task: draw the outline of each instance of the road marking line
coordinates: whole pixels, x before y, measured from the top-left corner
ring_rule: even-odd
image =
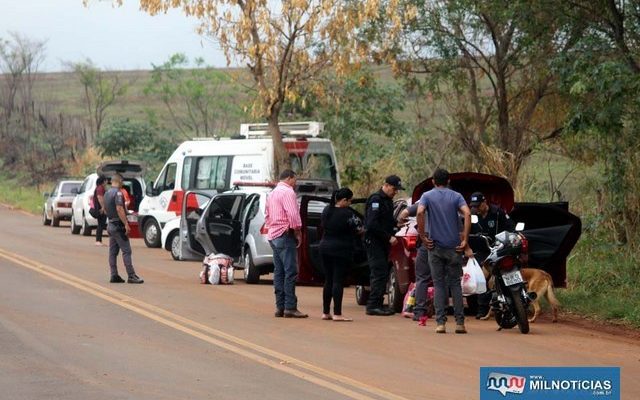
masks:
[[[83,279],[49,266],[0,248],[0,257],[24,267],[40,273],[52,279],[66,284],[155,321],[224,349],[243,356],[251,360],[326,388],[351,398],[359,400],[372,400],[373,398],[345,387],[345,385],[381,398],[395,400],[408,400],[405,398],[303,361],[239,338],[139,300],[116,291]],[[338,382],[343,386],[309,374],[300,370],[304,370]],[[207,333],[198,332],[196,328]],[[220,339],[225,340],[234,344],[228,343]],[[256,354],[250,351],[263,354]]]

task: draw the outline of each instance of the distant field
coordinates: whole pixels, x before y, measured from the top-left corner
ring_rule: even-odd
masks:
[[[151,77],[151,71],[119,71],[113,73],[118,75],[123,82],[127,82],[129,86],[126,94],[119,98],[113,106],[108,109],[107,120],[115,118],[127,118],[139,121],[147,121],[149,112],[153,112],[160,122],[170,127],[172,122],[167,114],[165,106],[159,98],[145,95],[144,90]],[[54,109],[66,114],[84,118],[86,114],[85,108],[83,87],[75,74],[70,73],[49,73],[39,74],[34,86],[37,98],[51,105]],[[234,79],[233,83],[222,87],[222,90],[228,93],[232,93],[237,104],[246,104],[248,100],[247,88],[253,84],[250,78],[243,70],[233,69],[223,69],[222,71]],[[237,118],[232,126],[238,126],[242,118]],[[181,107],[177,111],[184,111]]]

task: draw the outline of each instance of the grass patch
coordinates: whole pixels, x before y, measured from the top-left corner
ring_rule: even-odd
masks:
[[[0,175],[0,185],[3,189],[0,193],[0,203],[4,203],[31,213],[40,214],[45,200],[43,196],[43,191],[36,187],[24,186],[24,180],[19,178],[13,178],[11,179]]]
[[[640,328],[640,292],[637,288],[640,271],[637,256],[627,249],[610,242],[592,232],[587,231],[577,245],[568,263],[568,289],[559,291],[558,296],[564,309],[599,319],[621,321],[636,328]]]

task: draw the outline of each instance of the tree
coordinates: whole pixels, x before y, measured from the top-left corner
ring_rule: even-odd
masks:
[[[262,0],[186,0],[178,2],[173,0],[140,0],[141,8],[152,15],[174,8],[182,8],[187,15],[194,16],[202,20],[201,31],[214,37],[226,55],[228,64],[233,60],[248,66],[255,84],[256,98],[252,109],[257,116],[266,118],[273,140],[278,170],[290,164],[278,125],[281,110],[286,100],[295,98],[303,87],[316,79],[324,69],[331,65],[340,73],[347,69],[357,53],[362,54],[363,45],[355,36],[357,26],[378,13],[375,7],[365,7],[368,3],[343,0],[288,0],[281,2],[270,2]]]
[[[96,139],[95,144],[99,152],[102,157],[124,157],[133,158],[149,163],[151,167],[160,167],[175,148],[175,142],[168,138],[174,136],[146,123],[134,122],[127,119],[117,119],[108,124]]]
[[[404,101],[402,91],[397,85],[381,83],[372,71],[365,68],[341,77],[329,73],[322,78],[321,83],[312,90],[302,93],[295,104],[287,103],[284,110],[288,117],[317,119],[325,122],[325,131],[335,144],[340,162],[342,182],[350,186],[359,185],[363,195],[369,193],[380,183],[382,176],[388,175],[389,160],[395,149],[395,142],[408,135],[407,124],[398,119],[397,114],[404,109]]]
[[[30,111],[33,101],[33,86],[38,69],[45,57],[46,41],[34,40],[16,32],[10,32],[8,41],[0,38],[0,98],[2,109],[1,119],[3,123],[3,128],[0,132],[1,138],[9,133],[9,125],[13,114],[20,109],[25,113]],[[23,125],[29,123],[30,118],[21,118]]]
[[[37,71],[45,56],[45,41],[35,40],[17,33],[10,33],[8,40],[0,40],[0,106],[0,158],[4,172],[11,174],[26,172],[32,183],[38,184],[58,178],[64,174],[65,164],[68,160],[74,160],[77,155],[79,138],[83,136],[83,126],[75,119],[57,111],[51,104],[34,96],[34,84],[37,78]]]
[[[86,109],[89,125],[94,135],[99,134],[107,114],[107,110],[116,102],[117,98],[125,94],[129,84],[122,81],[120,77],[117,73],[108,73],[99,69],[90,59],[84,61],[73,63],[67,63],[68,67],[76,74],[83,87],[83,93],[84,105]]]
[[[194,68],[188,69],[190,60],[183,54],[175,54],[166,62],[159,66],[154,65],[151,77],[145,88],[145,94],[159,97],[165,106],[176,129],[186,138],[192,138],[194,134],[198,136],[219,136],[229,129],[229,118],[239,113],[240,109],[230,87],[231,80],[228,75],[204,64],[204,60],[196,58]]]
[[[488,0],[483,1],[463,0],[425,2],[421,0],[391,0],[383,4],[388,13],[397,13],[400,17],[382,21],[376,33],[382,42],[379,59],[389,60],[397,73],[407,79],[410,87],[421,86],[428,94],[440,95],[446,106],[449,119],[443,118],[441,129],[445,135],[454,135],[467,153],[479,160],[479,168],[506,176],[515,187],[518,183],[518,174],[523,163],[539,143],[555,138],[562,132],[563,106],[553,95],[557,81],[548,61],[559,54],[568,52],[575,43],[577,32],[560,32],[561,16],[556,15],[554,2],[545,0],[533,2],[521,0],[508,2]]]
[[[589,164],[598,163],[603,166],[603,177],[601,202],[602,218],[619,243],[627,243],[637,249],[640,236],[640,133],[640,95],[640,18],[638,1],[569,1],[562,10],[569,18],[569,27],[581,27],[584,33],[573,53],[555,61],[563,83],[561,88],[571,105],[567,122],[565,144],[568,155]]]

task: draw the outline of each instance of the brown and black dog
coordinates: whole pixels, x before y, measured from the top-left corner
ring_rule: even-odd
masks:
[[[532,268],[523,268],[521,271],[524,281],[527,282],[527,290],[530,292],[535,292],[537,296],[536,300],[532,303],[534,311],[533,316],[529,317],[529,322],[534,323],[540,313],[541,309],[539,302],[540,297],[545,297],[552,308],[553,322],[557,322],[558,308],[560,305],[553,291],[553,282],[551,276],[546,272],[540,269]],[[489,290],[494,288],[494,276],[489,279],[487,270],[483,267],[483,271],[487,280],[487,287]],[[480,319],[485,320],[490,318],[492,313],[491,308],[487,314]]]

